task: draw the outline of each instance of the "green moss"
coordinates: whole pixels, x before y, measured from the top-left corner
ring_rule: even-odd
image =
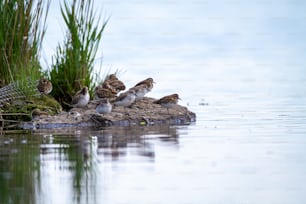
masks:
[[[34,97],[33,97],[29,100],[27,100],[32,102],[32,106],[33,108],[37,108],[41,109],[45,111],[48,111],[49,114],[53,115],[58,113],[62,111],[62,108],[58,101],[53,98],[53,97],[46,95],[40,95],[42,96]]]
[[[25,100],[17,100],[13,102],[5,104],[1,113],[3,120],[12,122],[15,121],[27,121],[32,120],[34,109],[37,113],[37,109],[38,110],[48,115],[54,115],[62,111],[61,105],[53,98],[49,96],[45,95],[40,95],[42,96],[32,97]]]

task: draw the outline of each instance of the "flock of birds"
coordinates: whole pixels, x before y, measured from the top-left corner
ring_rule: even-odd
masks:
[[[134,86],[126,91],[119,94],[119,92],[124,91],[126,87],[123,82],[118,79],[115,74],[110,74],[103,83],[99,84],[95,89],[94,94],[96,106],[96,111],[101,114],[106,114],[112,112],[112,106],[119,106],[128,107],[132,105],[133,103],[143,99],[146,94],[152,90],[154,82],[152,78],[148,78],[138,83]],[[82,108],[86,107],[90,100],[90,96],[89,94],[88,87],[85,86],[74,95],[71,102],[70,106],[77,108]],[[169,114],[168,108],[170,108],[177,104],[179,99],[180,99],[178,94],[173,94],[161,98],[153,102],[167,108]],[[46,94],[50,93],[52,90],[52,86],[51,82],[44,78],[41,78],[38,83],[37,88],[41,93]]]

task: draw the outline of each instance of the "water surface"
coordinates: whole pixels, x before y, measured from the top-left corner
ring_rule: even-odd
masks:
[[[0,163],[1,203],[142,203],[303,203],[305,199],[306,138],[306,111],[305,96],[301,88],[293,92],[272,94],[266,91],[256,94],[220,93],[208,94],[208,98],[189,102],[189,108],[197,113],[197,122],[188,126],[169,126],[109,128],[98,130],[64,130],[48,131],[38,130],[16,134],[7,134],[0,136]],[[254,82],[243,82],[248,86]]]

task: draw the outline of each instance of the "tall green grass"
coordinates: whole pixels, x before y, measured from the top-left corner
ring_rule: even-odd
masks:
[[[46,29],[46,20],[48,13],[50,1],[38,0],[0,0],[0,84],[3,86],[15,81],[33,80],[38,79],[41,73],[41,67],[39,57],[41,47]]]
[[[91,96],[95,86],[94,63],[95,57],[100,44],[103,32],[108,21],[108,19],[100,23],[101,17],[96,15],[93,2],[92,0],[74,0],[69,4],[66,0],[61,6],[61,14],[64,20],[66,28],[67,29],[65,39],[63,43],[58,45],[55,56],[53,58],[50,74],[53,87],[52,95],[65,106],[64,103],[70,103],[73,95],[83,86],[88,86]]]

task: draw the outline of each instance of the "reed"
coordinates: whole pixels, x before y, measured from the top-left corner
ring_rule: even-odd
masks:
[[[36,0],[0,0],[0,87],[4,86],[13,82],[18,81],[22,84],[22,81],[37,80],[41,73],[41,66],[39,60],[41,47],[44,37],[46,29],[46,21],[49,9],[50,1]]]
[[[95,85],[94,63],[96,54],[100,44],[103,32],[108,21],[108,19],[104,21],[100,24],[101,18],[100,16],[97,17],[92,0],[73,0],[70,5],[66,0],[61,6],[61,14],[67,30],[64,42],[58,45],[55,56],[53,57],[50,74],[52,85],[53,83],[53,90],[52,94],[65,108],[65,103],[70,103],[73,95],[83,86],[87,86],[92,96]]]

